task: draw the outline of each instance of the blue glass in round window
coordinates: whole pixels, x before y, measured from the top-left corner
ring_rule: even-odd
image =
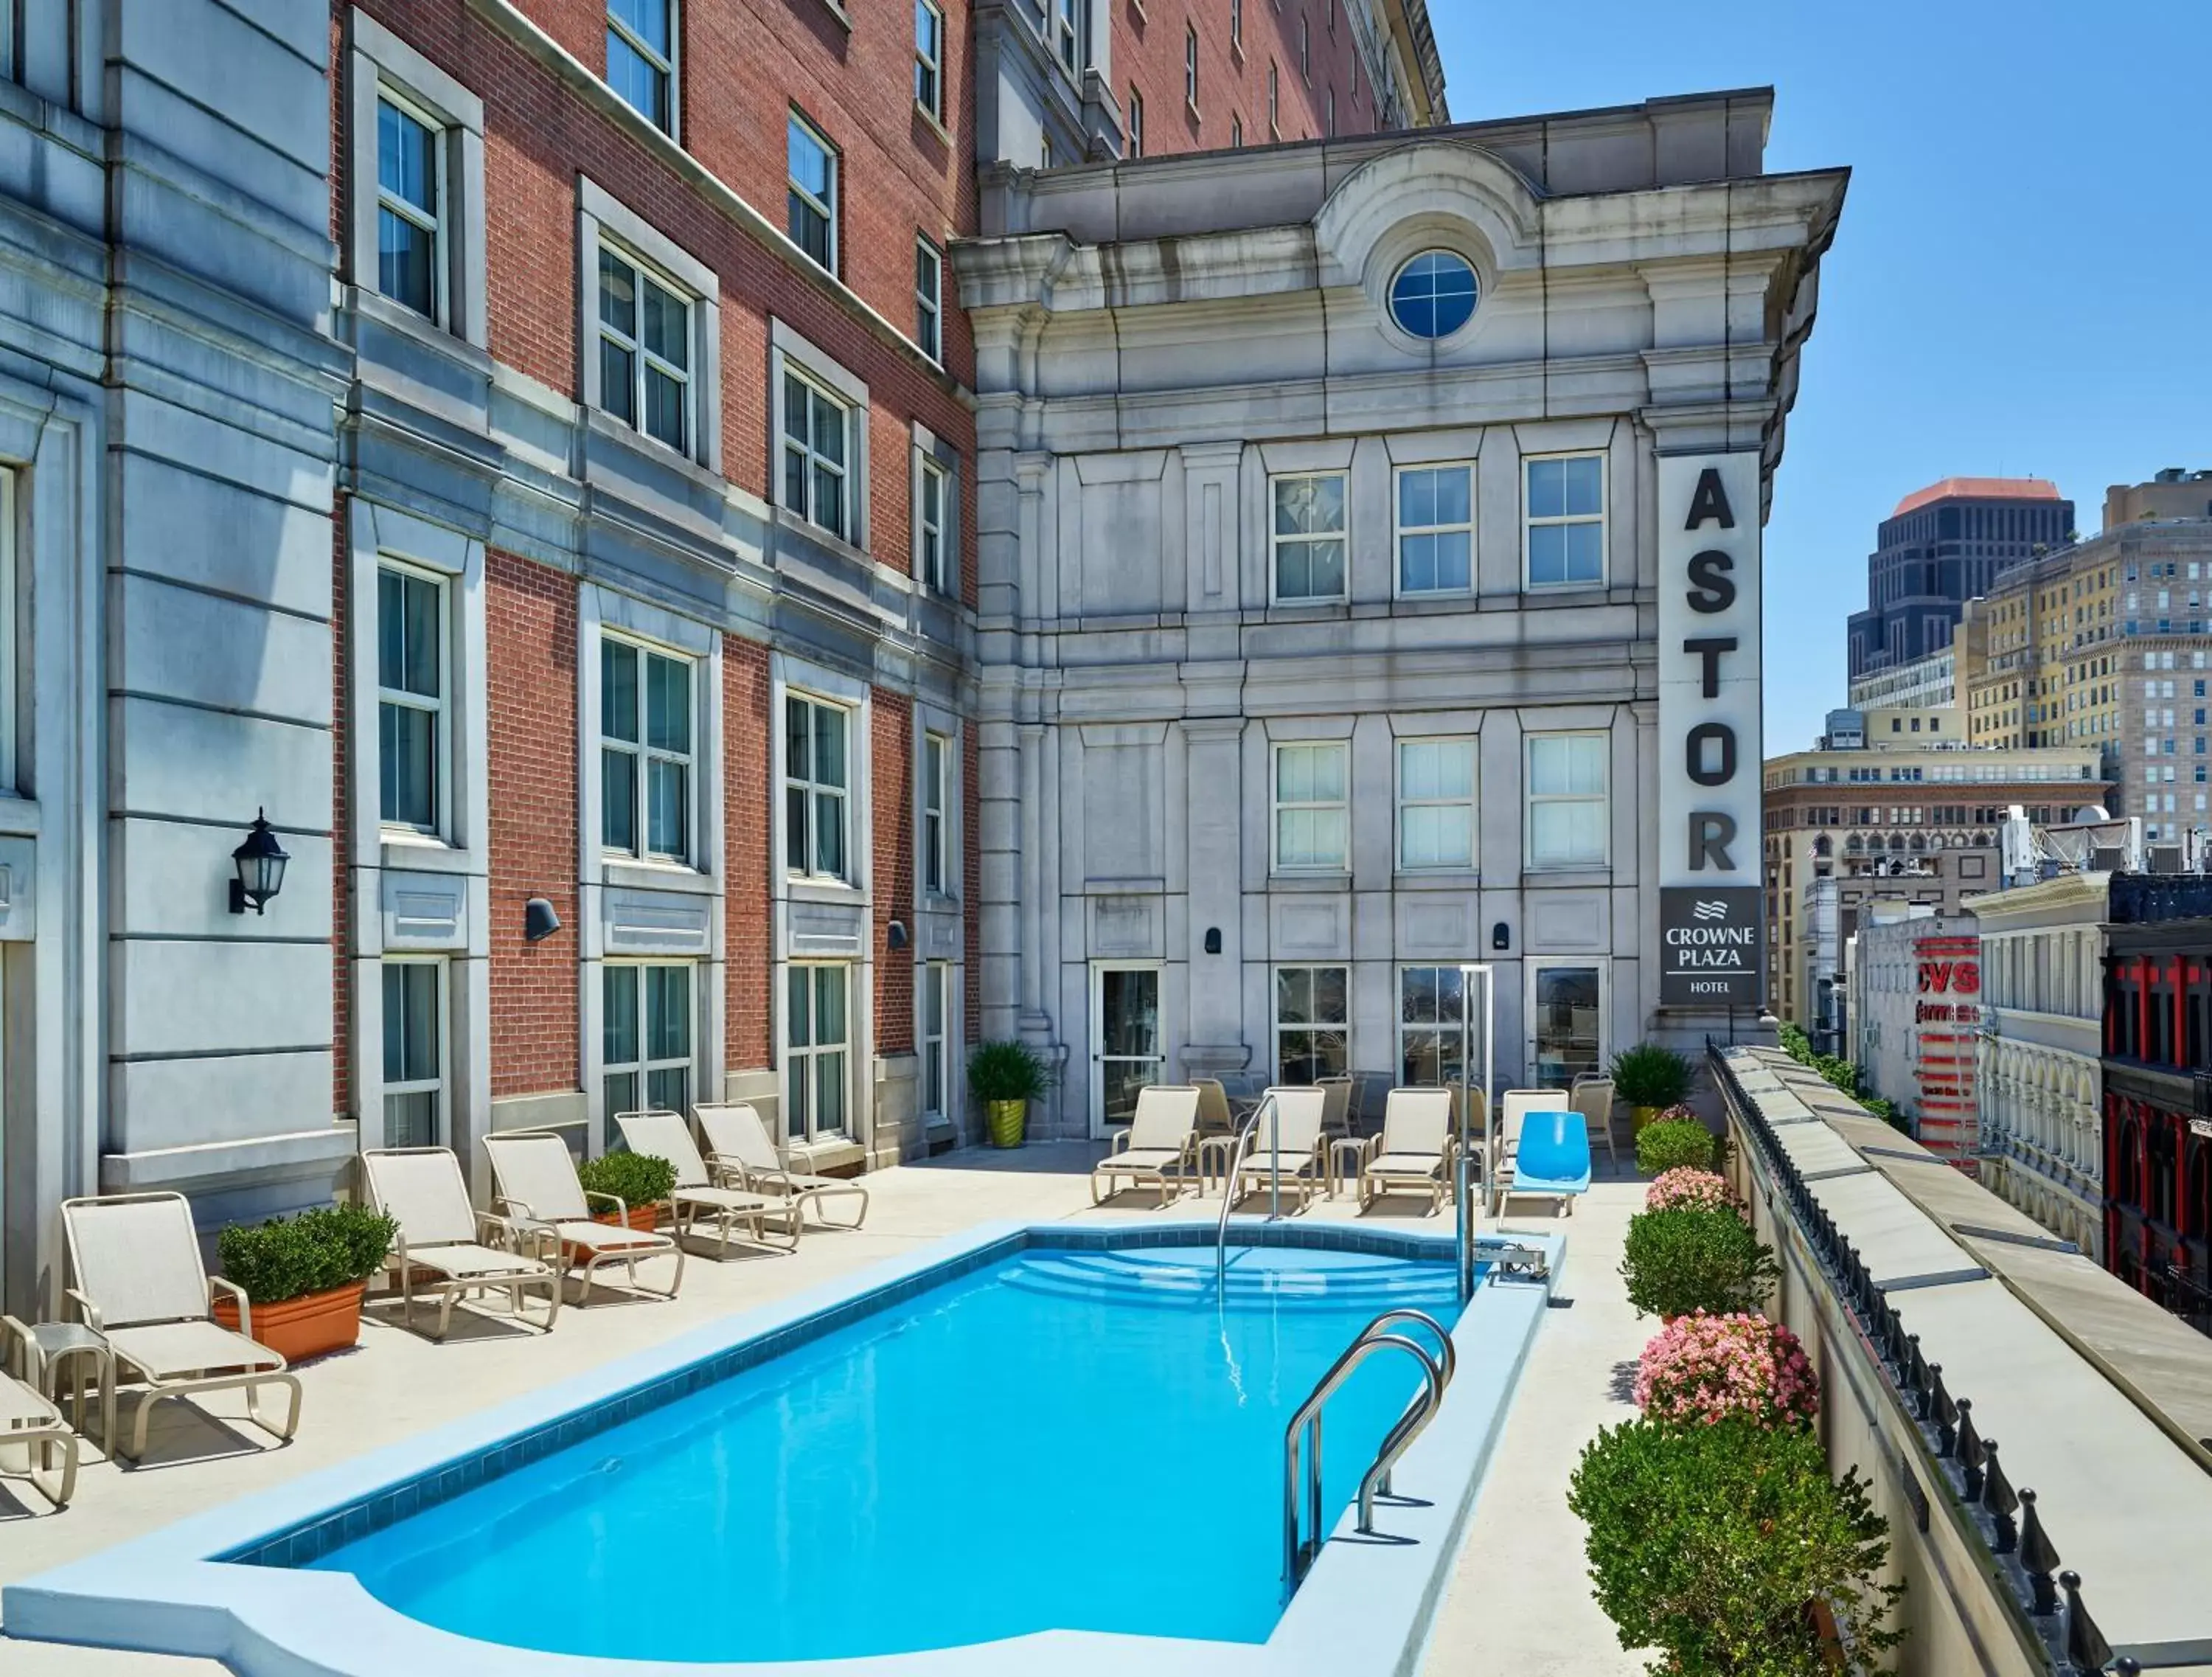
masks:
[[[1469,320],[1477,301],[1478,286],[1474,269],[1463,258],[1446,251],[1430,251],[1411,259],[1399,271],[1391,286],[1389,305],[1393,319],[1407,333],[1424,339],[1439,339],[1455,332]]]

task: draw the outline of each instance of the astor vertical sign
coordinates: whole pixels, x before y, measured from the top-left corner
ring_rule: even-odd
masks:
[[[1662,1006],[1756,1006],[1760,1002],[1763,954],[1759,457],[1755,451],[1693,456],[1662,456],[1658,461],[1658,609],[1661,1000]]]

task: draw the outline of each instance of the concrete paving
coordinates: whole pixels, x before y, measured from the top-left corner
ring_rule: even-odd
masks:
[[[271,1449],[232,1394],[214,1397],[215,1421],[178,1404],[157,1419],[146,1465],[123,1471],[90,1448],[72,1508],[55,1517],[15,1485],[0,1487],[0,1583],[24,1577],[671,1338],[702,1322],[792,1293],[988,1220],[1125,1217],[1152,1212],[1152,1195],[1126,1193],[1101,1212],[1091,1209],[1085,1170],[1097,1148],[1055,1143],[1001,1154],[975,1150],[868,1176],[872,1203],[864,1230],[808,1233],[796,1255],[748,1255],[724,1263],[695,1254],[677,1301],[640,1301],[617,1292],[586,1309],[565,1308],[552,1334],[538,1334],[495,1317],[456,1317],[449,1340],[434,1344],[372,1311],[356,1350],[304,1365],[302,1423],[292,1444]],[[1601,1424],[1629,1413],[1616,1368],[1643,1344],[1614,1273],[1622,1230],[1642,1191],[1628,1182],[1602,1179],[1564,1226],[1540,1214],[1507,1218],[1504,1227],[1565,1227],[1571,1241],[1562,1298],[1540,1330],[1432,1641],[1426,1675],[1638,1672],[1587,1597],[1578,1526],[1563,1503],[1565,1478],[1577,1449]],[[0,1625],[0,1667],[12,1677],[219,1677],[219,1664],[9,1640]],[[1442,1232],[1450,1229],[1449,1212],[1425,1218],[1411,1200],[1378,1209],[1367,1221]],[[1184,1200],[1169,1214],[1211,1226],[1220,1203]],[[1316,1200],[1307,1216],[1336,1221],[1358,1215],[1350,1199]],[[1254,1196],[1238,1209],[1264,1213],[1265,1196]]]

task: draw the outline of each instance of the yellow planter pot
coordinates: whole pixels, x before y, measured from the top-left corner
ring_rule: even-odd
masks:
[[[1638,1133],[1650,1124],[1656,1120],[1663,1109],[1660,1107],[1638,1105],[1632,1108],[1632,1121],[1633,1131]]]
[[[993,1101],[987,1103],[987,1120],[989,1140],[994,1146],[1004,1148],[1016,1147],[1023,1144],[1025,1124],[1026,1102],[1020,1100]]]

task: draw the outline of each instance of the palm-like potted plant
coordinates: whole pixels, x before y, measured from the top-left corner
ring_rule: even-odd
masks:
[[[968,1076],[970,1093],[985,1104],[989,1139],[995,1147],[1018,1147],[1024,1139],[1027,1103],[1045,1095],[1055,1080],[1054,1070],[1029,1043],[1018,1040],[1002,1040],[981,1043],[969,1060]]]
[[[251,1303],[252,1337],[292,1362],[351,1346],[357,1341],[361,1303],[367,1279],[382,1267],[398,1227],[392,1219],[364,1205],[342,1203],[253,1225],[227,1226],[217,1237],[223,1274],[244,1291]],[[227,1293],[215,1300],[216,1320],[235,1330],[238,1326],[237,1305]]]
[[[1632,1107],[1634,1127],[1639,1132],[1662,1110],[1686,1101],[1692,1076],[1690,1064],[1681,1054],[1656,1042],[1645,1042],[1616,1052],[1609,1066],[1617,1097]]]

